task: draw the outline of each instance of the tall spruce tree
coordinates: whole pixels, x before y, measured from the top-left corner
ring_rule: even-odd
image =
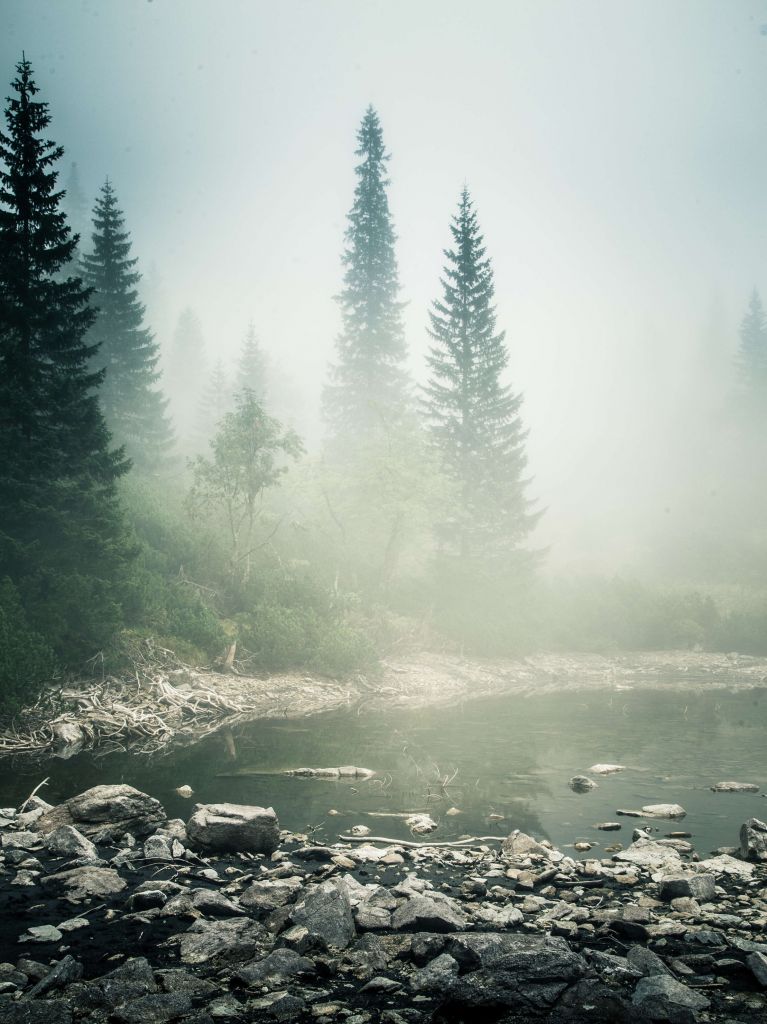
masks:
[[[203,445],[207,446],[217,430],[222,419],[233,408],[234,402],[233,392],[225,373],[221,358],[215,363],[210,375],[200,403],[199,432]]]
[[[360,161],[356,167],[357,182],[345,238],[346,246],[342,259],[345,268],[343,288],[338,298],[342,314],[342,330],[336,342],[337,360],[330,370],[330,381],[324,394],[324,412],[332,434],[336,436],[373,430],[381,422],[400,412],[408,401],[409,379],[402,365],[407,353],[401,316],[403,305],[398,299],[400,289],[394,245],[396,239],[388,203],[386,167],[390,157],[384,146],[382,129],[377,112],[370,106],[365,113],[357,136]]]
[[[746,400],[750,412],[761,412],[767,420],[767,317],[758,291],[753,289],[748,308],[740,326],[740,343],[737,356],[738,383],[741,397]]]
[[[254,324],[250,321],[244,339],[237,367],[235,391],[239,392],[246,388],[252,391],[260,403],[264,402],[267,389],[267,361],[255,330]]]
[[[89,292],[78,277],[61,278],[61,270],[70,261],[76,244],[61,208],[62,192],[56,190],[56,165],[64,150],[46,138],[50,117],[46,103],[37,101],[30,63],[22,57],[5,111],[6,132],[0,134],[0,576],[9,578],[19,594],[29,621],[64,658],[80,657],[106,641],[119,618],[118,589],[127,558],[124,528],[116,493],[116,480],[128,468],[121,452],[113,450],[96,393],[104,374],[91,368],[96,349],[84,339],[95,317],[89,305]]]
[[[494,298],[494,276],[468,190],[464,189],[451,228],[453,247],[445,251],[446,260],[442,280],[442,298],[434,302],[430,317],[430,335],[433,341],[427,361],[431,376],[425,388],[424,409],[443,465],[456,490],[455,507],[439,528],[444,552],[456,555],[464,562],[473,560],[490,561],[501,570],[505,556],[515,556],[537,518],[525,493],[525,433],[520,416],[521,397],[501,381],[508,362],[504,331],[497,331]]]
[[[105,378],[99,395],[108,426],[118,442],[124,445],[134,464],[143,470],[157,470],[168,458],[173,438],[167,411],[167,401],[159,389],[159,348],[150,330],[144,325],[145,307],[140,301],[137,288],[142,276],[136,271],[137,259],[131,257],[131,243],[114,189],[108,179],[101,189],[94,208],[91,251],[82,256],[83,279],[93,292],[92,301],[99,311],[88,340],[97,347],[93,365],[105,368]]]

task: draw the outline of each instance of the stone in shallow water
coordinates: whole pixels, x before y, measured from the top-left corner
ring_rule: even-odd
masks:
[[[275,811],[271,808],[256,806],[222,803],[220,804],[197,804],[185,828],[190,842],[203,850],[218,852],[244,852],[270,854],[277,849],[280,839],[279,825]]]
[[[745,783],[733,781],[721,781],[710,787],[713,792],[738,792],[755,793],[759,792],[759,786],[751,783]]]
[[[625,766],[617,764],[605,763],[599,763],[592,766],[587,770],[593,774],[607,775],[621,772],[625,770]]]
[[[570,788],[575,792],[580,793],[584,793],[597,788],[597,783],[586,776],[582,775],[576,775],[571,778],[569,782]]]

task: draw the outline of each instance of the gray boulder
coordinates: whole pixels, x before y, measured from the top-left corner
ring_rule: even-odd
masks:
[[[767,861],[767,824],[757,818],[749,818],[742,826],[740,832],[740,851],[743,858],[753,861]]]
[[[172,936],[160,945],[166,948],[178,947],[180,959],[184,964],[195,965],[206,964],[212,960],[235,961],[242,961],[254,958],[258,954],[264,955],[274,942],[262,925],[246,918],[230,918],[230,919],[210,921],[204,920],[196,920],[187,931],[179,935]]]
[[[43,881],[43,887],[55,895],[60,895],[70,900],[80,900],[91,897],[105,898],[121,892],[126,888],[127,884],[114,869],[94,866],[83,866],[48,876]]]
[[[294,907],[290,916],[293,924],[305,927],[314,943],[322,948],[346,948],[356,936],[348,892],[345,886],[337,879],[331,879],[318,885],[308,887],[305,891],[303,897]]]
[[[468,927],[469,919],[454,900],[437,893],[427,895],[415,895],[409,898],[393,912],[390,926],[396,931],[425,931],[441,933],[460,931]]]
[[[682,897],[689,897],[706,902],[715,898],[716,881],[714,874],[702,873],[690,874],[681,873],[664,875],[660,883],[660,898],[668,901]]]
[[[44,843],[45,849],[52,854],[57,855],[90,859],[98,859],[98,853],[95,845],[73,826],[69,825],[62,825],[45,836]]]
[[[189,842],[205,851],[222,852],[241,852],[260,853],[269,855],[277,849],[280,839],[279,822],[273,808],[225,803],[196,805],[186,827]]]
[[[263,986],[274,988],[289,984],[289,979],[302,975],[307,975],[316,973],[313,961],[291,949],[280,948],[267,955],[263,960],[243,966],[236,971],[235,978],[245,984],[253,988]]]
[[[16,1002],[11,995],[0,995],[0,1020],[5,1024],[72,1024],[73,1013],[70,1001],[63,999],[40,1000],[30,1003],[26,1001]]]
[[[698,1012],[707,1009],[710,1005],[709,999],[699,992],[692,990],[669,975],[656,975],[643,978],[638,982],[632,1000],[633,1005],[641,1015],[642,1020],[671,1022],[669,1024],[694,1024],[698,1019]]]
[[[121,784],[96,786],[54,807],[42,815],[33,825],[36,831],[46,834],[54,831],[64,825],[74,825],[80,832],[97,841],[115,839],[127,833],[134,835],[147,835],[167,819],[161,804],[155,799],[130,786]]]

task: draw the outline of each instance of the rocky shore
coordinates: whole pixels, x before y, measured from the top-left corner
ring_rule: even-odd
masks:
[[[318,847],[308,836],[282,832],[272,808],[197,804],[188,821],[168,820],[159,801],[126,785],[98,786],[53,807],[34,796],[20,809],[0,809],[0,1020],[5,1024],[157,1024],[161,1022],[290,1021],[320,1024],[406,1024],[490,1021],[624,1022],[663,1021],[674,1023],[767,1021],[767,825],[753,818],[742,827],[738,848],[699,855],[684,837],[645,833],[626,823],[624,846],[607,859],[577,860],[519,831],[496,843],[401,845],[359,840]]]

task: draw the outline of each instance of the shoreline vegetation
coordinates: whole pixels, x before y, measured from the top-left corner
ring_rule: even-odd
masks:
[[[608,655],[584,654],[539,654],[513,659],[478,659],[424,652],[382,662],[374,674],[357,673],[339,680],[297,672],[260,677],[193,668],[180,663],[172,654],[154,649],[152,658],[145,656],[135,662],[133,674],[93,680],[74,680],[47,691],[36,704],[23,710],[0,733],[0,754],[59,754],[68,757],[84,748],[119,749],[152,752],[177,743],[191,744],[222,727],[247,718],[301,718],[350,707],[361,713],[456,704],[468,700],[507,695],[526,696],[576,690],[652,688],[685,690],[767,687],[767,658],[686,651],[637,652]]]

